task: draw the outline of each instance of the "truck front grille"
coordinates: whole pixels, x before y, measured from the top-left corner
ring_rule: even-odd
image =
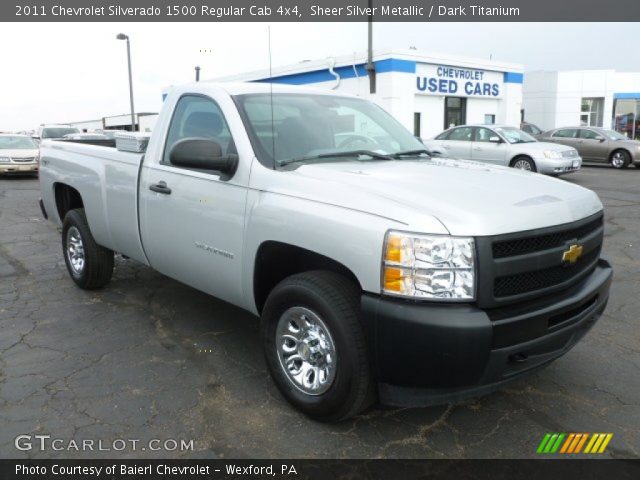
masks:
[[[603,217],[597,219],[592,221],[587,224],[578,227],[546,234],[510,240],[494,242],[492,248],[494,258],[502,258],[540,251],[560,246],[570,240],[579,239],[603,226]]]
[[[494,284],[494,294],[496,298],[504,297],[542,289],[561,284],[579,275],[592,266],[599,256],[599,249],[595,249],[580,257],[575,265],[569,266],[560,265],[540,270],[536,270],[514,275],[502,276],[495,279]]]
[[[26,157],[20,158],[12,157],[12,159],[11,160],[16,163],[30,163],[35,161],[35,157]]]
[[[510,234],[487,237],[478,237],[476,241],[478,252],[478,285],[477,302],[480,307],[493,308],[530,300],[560,291],[572,286],[594,270],[600,255],[604,233],[604,225],[602,212],[580,221],[548,228]],[[564,254],[573,246],[581,249],[582,253],[573,264],[563,259]]]

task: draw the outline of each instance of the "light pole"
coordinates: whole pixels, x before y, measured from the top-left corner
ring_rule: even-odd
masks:
[[[196,66],[195,69],[195,81],[198,82],[199,82],[200,78],[200,70],[201,70],[200,66]]]
[[[119,40],[126,40],[127,51],[128,67],[129,82],[130,96],[131,120],[131,131],[135,131],[135,115],[133,94],[132,75],[131,63],[130,44],[129,37],[123,33],[119,33],[116,38]]]

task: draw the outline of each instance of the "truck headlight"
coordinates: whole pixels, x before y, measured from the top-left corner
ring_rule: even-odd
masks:
[[[382,292],[386,294],[417,298],[456,301],[467,301],[475,299],[475,246],[473,238],[441,235],[425,235],[388,231],[385,240],[382,270]]]
[[[547,150],[543,152],[545,158],[554,159],[560,159],[562,158],[562,154],[560,152],[556,151],[553,151]]]

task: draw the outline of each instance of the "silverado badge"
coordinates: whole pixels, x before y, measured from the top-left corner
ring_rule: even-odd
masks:
[[[575,264],[582,254],[583,252],[583,246],[576,244],[571,244],[569,249],[563,252],[562,261],[569,264]]]

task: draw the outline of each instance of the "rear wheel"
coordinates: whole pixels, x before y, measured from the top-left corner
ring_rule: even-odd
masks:
[[[617,169],[621,169],[625,168],[629,165],[630,161],[630,157],[629,153],[623,150],[616,150],[611,154],[610,160],[611,166]]]
[[[534,172],[538,171],[537,170],[535,163],[532,159],[528,157],[521,156],[516,158],[511,162],[511,166],[514,168]]]
[[[288,401],[310,417],[323,421],[338,421],[357,415],[372,403],[375,398],[374,385],[371,373],[364,334],[360,320],[359,289],[350,281],[338,274],[327,271],[314,271],[294,275],[283,280],[269,295],[262,314],[262,335],[266,360],[271,374],[278,388]]]
[[[68,212],[64,219],[62,233],[62,245],[65,262],[70,275],[74,282],[81,288],[90,290],[104,287],[110,281],[114,266],[114,255],[112,251],[101,246],[96,243],[91,233],[85,216],[84,209],[75,209]]]

